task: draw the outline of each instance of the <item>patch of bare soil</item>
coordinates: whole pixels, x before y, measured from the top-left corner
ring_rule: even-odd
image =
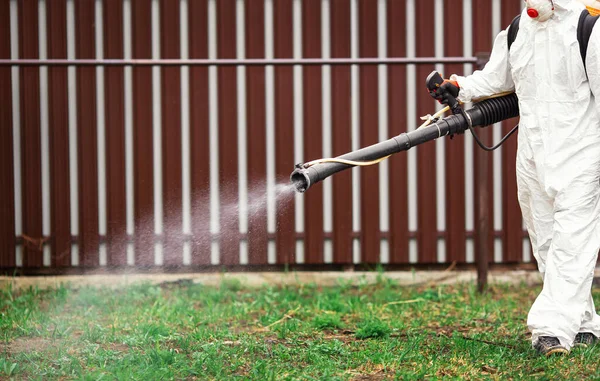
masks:
[[[324,330],[322,338],[328,340],[338,340],[346,344],[354,342],[359,342],[364,340],[358,339],[355,336],[355,331],[346,329],[337,331]],[[400,333],[392,333],[389,337],[401,337],[406,336],[406,334]]]
[[[130,347],[128,345],[120,343],[111,343],[107,345],[106,344],[105,348],[113,351],[124,352],[125,352],[129,351]]]
[[[15,355],[20,353],[36,351],[41,352],[46,351],[56,345],[57,340],[53,340],[45,338],[37,337],[20,337],[11,342],[7,344],[0,344],[0,351]]]
[[[350,380],[355,381],[373,381],[371,380],[377,381],[389,379],[393,379],[391,375],[388,376],[379,374],[374,374],[370,375],[357,375]]]
[[[382,364],[372,364],[371,362],[367,362],[367,363],[363,365],[356,369],[349,370],[345,373],[352,375],[351,381],[359,381],[376,380],[376,381],[392,379],[394,378],[394,372],[390,370],[386,370]]]

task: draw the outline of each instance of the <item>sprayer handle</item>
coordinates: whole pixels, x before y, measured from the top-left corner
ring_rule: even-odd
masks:
[[[439,101],[444,104],[447,104],[455,114],[461,111],[456,97],[459,94],[452,94],[452,87],[459,89],[452,82],[444,80],[440,73],[434,70],[430,73],[426,79],[426,86],[431,96]]]

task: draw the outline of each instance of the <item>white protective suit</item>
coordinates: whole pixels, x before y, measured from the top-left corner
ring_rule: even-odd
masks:
[[[507,29],[499,33],[495,40],[490,60],[484,69],[466,77],[452,75],[460,87],[459,100],[467,102],[474,98],[515,90],[519,98],[520,116],[516,170],[519,202],[543,280],[543,289],[530,310],[527,322],[535,345],[539,336],[553,336],[558,338],[563,346],[570,349],[577,332],[590,332],[600,338],[600,317],[596,313],[591,294],[591,287],[600,241],[600,22],[596,23],[588,45],[587,58],[587,80],[577,40],[577,25],[584,5],[574,0],[554,0],[555,11],[551,18],[544,22],[535,21],[523,10],[518,34],[509,52],[507,46]]]

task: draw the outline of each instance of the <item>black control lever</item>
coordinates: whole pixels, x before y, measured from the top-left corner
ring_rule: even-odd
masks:
[[[457,114],[462,112],[458,102],[454,96],[448,91],[441,87],[444,81],[443,77],[435,70],[430,73],[426,79],[426,86],[432,96],[435,98],[442,97],[441,101],[449,106],[453,114]]]

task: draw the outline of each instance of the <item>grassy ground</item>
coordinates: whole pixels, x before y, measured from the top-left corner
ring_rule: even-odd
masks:
[[[584,350],[575,350],[567,357],[546,359],[537,356],[531,348],[525,324],[526,314],[539,289],[523,286],[493,285],[485,295],[479,295],[473,285],[400,287],[382,275],[376,284],[354,282],[323,289],[310,284],[299,287],[267,287],[246,290],[239,282],[229,280],[217,288],[188,283],[133,286],[117,290],[89,288],[73,289],[66,287],[45,291],[30,289],[26,291],[3,289],[0,298],[0,378],[122,379],[156,380],[161,379],[350,380],[413,379],[599,379],[600,345]],[[600,294],[595,294],[596,301],[599,305]]]

